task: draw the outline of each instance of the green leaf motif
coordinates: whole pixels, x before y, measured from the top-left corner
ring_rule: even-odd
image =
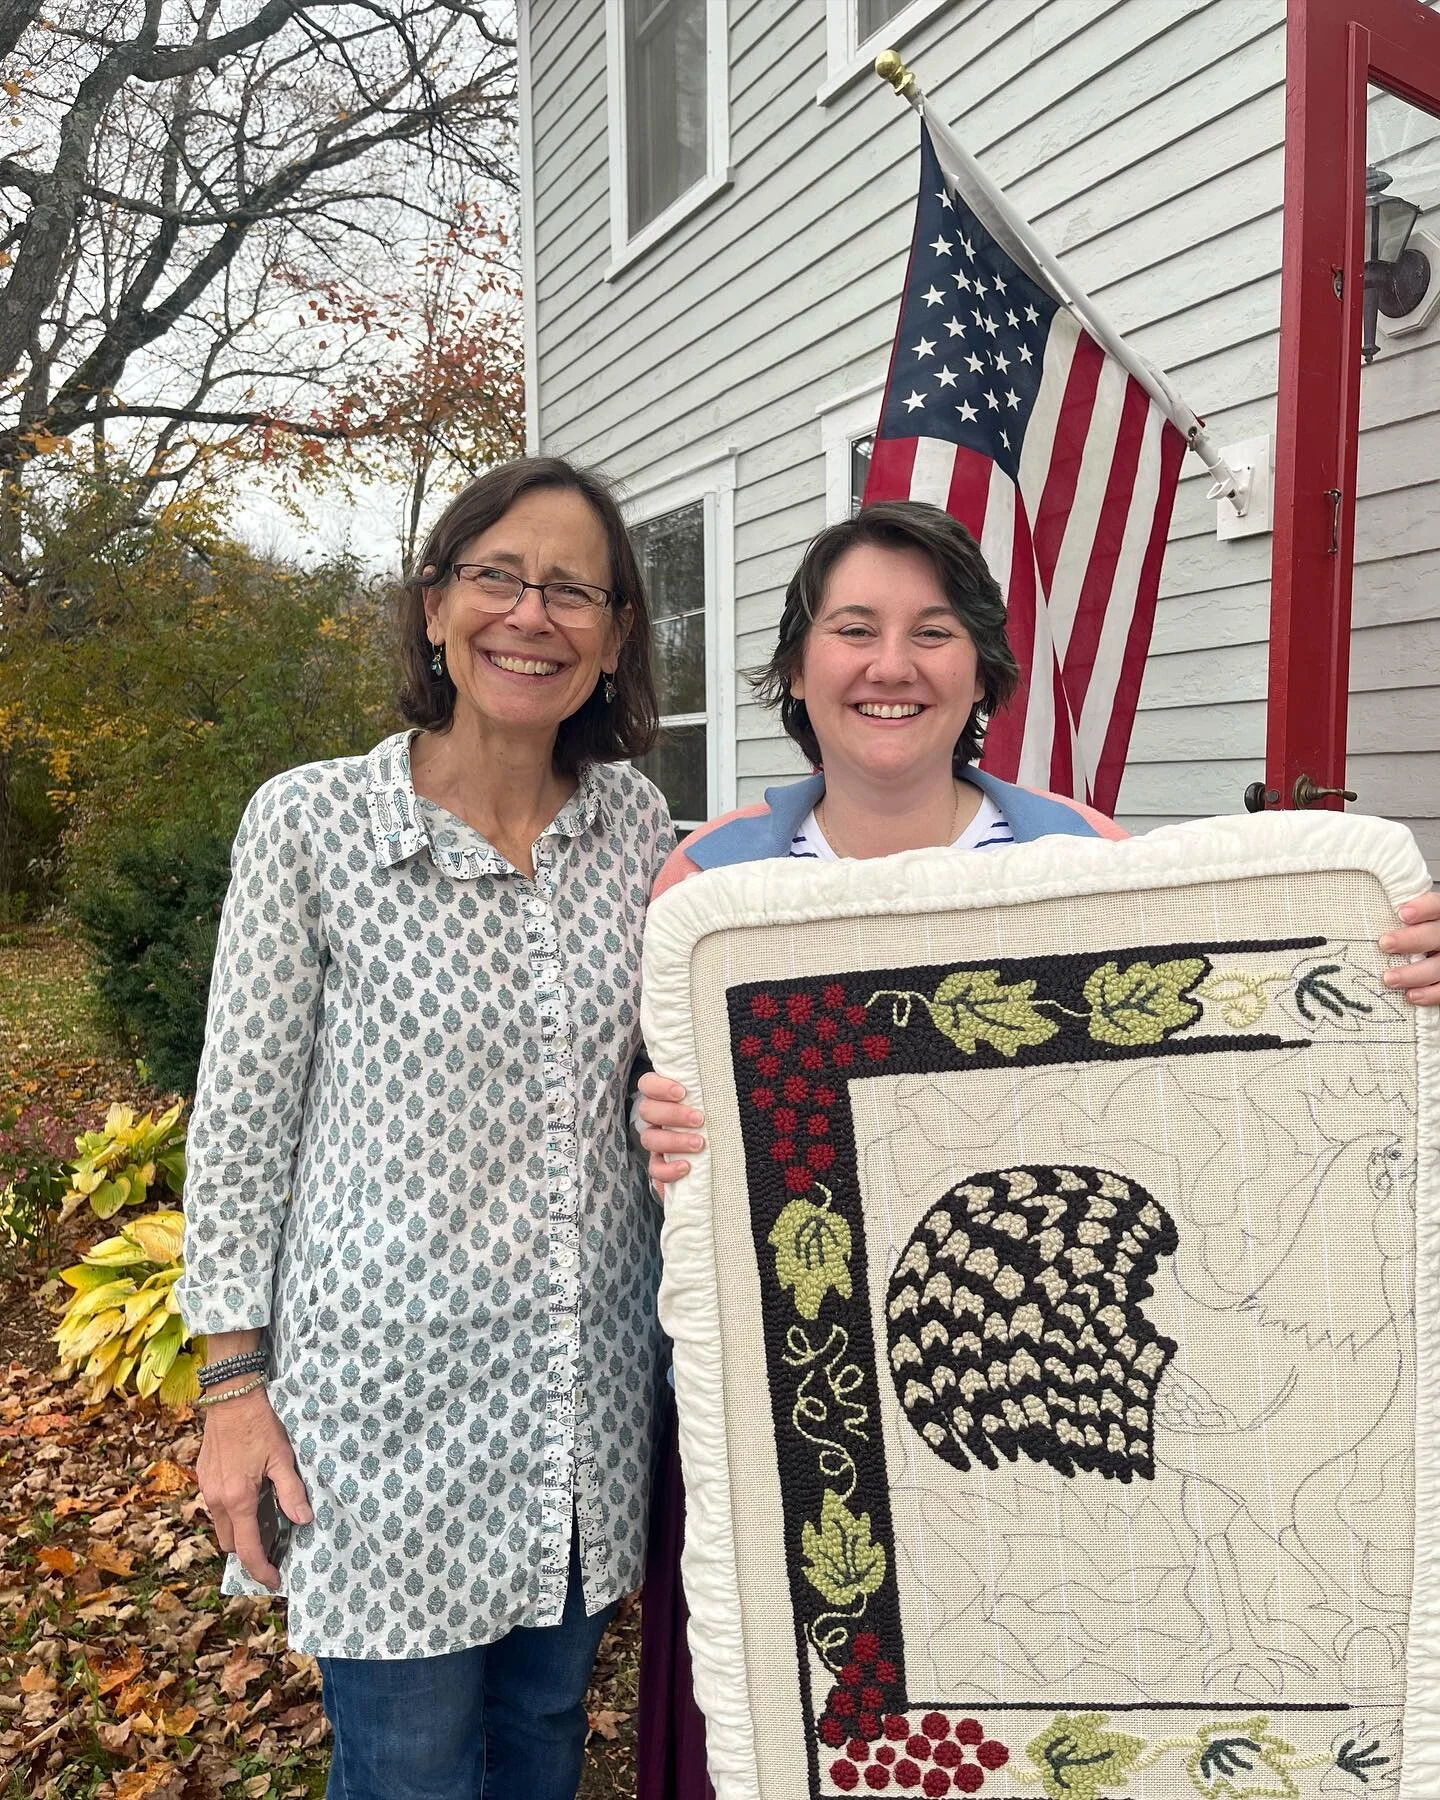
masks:
[[[928,1006],[935,1028],[970,1055],[983,1042],[1012,1058],[1021,1047],[1042,1044],[1057,1033],[1059,1026],[1039,1011],[1032,1001],[1035,980],[1006,985],[1000,982],[998,969],[955,972],[943,980]]]
[[[826,1489],[819,1527],[807,1520],[802,1526],[802,1550],[805,1576],[823,1599],[833,1606],[848,1607],[878,1590],[885,1578],[887,1565],[884,1547],[872,1541],[869,1513],[853,1514],[835,1489]]]
[[[1129,1047],[1156,1043],[1193,1022],[1202,1009],[1184,993],[1205,974],[1207,963],[1201,958],[1171,960],[1157,965],[1142,961],[1130,964],[1123,970],[1112,960],[1095,969],[1085,983],[1084,997],[1091,1009],[1089,1033],[1097,1041]]]
[[[1268,1716],[1258,1715],[1245,1720],[1231,1720],[1206,1726],[1196,1735],[1196,1748],[1185,1764],[1193,1785],[1203,1800],[1298,1800],[1301,1790],[1289,1767],[1300,1756],[1296,1748],[1268,1731]]]
[[[1124,1787],[1126,1777],[1145,1749],[1144,1740],[1126,1734],[1104,1730],[1108,1715],[1101,1713],[1061,1714],[1025,1748],[1027,1756],[1039,1775],[1051,1800],[1100,1800]]]
[[[825,1206],[802,1197],[786,1204],[767,1239],[776,1251],[776,1277],[782,1288],[793,1289],[796,1309],[806,1320],[815,1320],[825,1298],[832,1289],[848,1300],[853,1293],[849,1264],[853,1239],[848,1222]]]

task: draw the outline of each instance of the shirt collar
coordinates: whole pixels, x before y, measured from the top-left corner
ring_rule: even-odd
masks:
[[[410,745],[418,731],[410,728],[381,741],[365,758],[365,798],[378,867],[395,867],[424,848],[442,873],[465,878],[511,872],[509,861],[494,847],[456,849],[434,845],[417,802],[410,765]],[[587,765],[581,772],[578,789],[540,836],[575,837],[604,823],[606,816],[603,786],[595,765]]]

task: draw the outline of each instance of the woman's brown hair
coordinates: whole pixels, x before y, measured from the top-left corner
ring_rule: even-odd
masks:
[[[457,694],[447,669],[437,676],[431,667],[434,650],[426,631],[425,598],[429,584],[418,578],[429,568],[444,571],[468,542],[489,529],[525,494],[547,487],[568,490],[583,496],[599,519],[607,537],[611,572],[611,606],[617,627],[626,628],[614,678],[615,698],[607,703],[600,682],[577,711],[560,723],[552,763],[559,774],[575,775],[587,763],[625,760],[643,755],[653,746],[658,726],[658,704],[651,664],[651,627],[643,577],[620,509],[606,480],[598,473],[556,457],[522,457],[493,470],[469,483],[433,524],[421,550],[418,569],[401,591],[398,613],[399,652],[402,668],[401,711],[408,724],[442,732],[450,728]]]
[[[986,720],[1012,697],[1020,682],[1019,666],[1006,636],[1004,599],[971,532],[943,510],[921,502],[895,501],[866,506],[855,517],[825,528],[811,541],[787,590],[776,647],[768,663],[749,677],[759,700],[779,712],[782,727],[815,767],[822,763],[821,750],[803,701],[792,696],[791,683],[800,670],[806,639],[821,609],[829,576],[840,559],[851,549],[864,544],[920,552],[930,561],[953,612],[970,634],[976,649],[983,696],[970,713],[953,755],[954,772],[980,759]]]

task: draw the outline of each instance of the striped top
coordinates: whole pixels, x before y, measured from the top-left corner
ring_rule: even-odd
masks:
[[[974,817],[952,844],[951,848],[983,851],[995,849],[1015,842],[1011,827],[992,798],[985,794]],[[837,854],[825,838],[812,809],[806,816],[792,838],[789,854],[792,858],[806,858],[832,862],[838,860]]]

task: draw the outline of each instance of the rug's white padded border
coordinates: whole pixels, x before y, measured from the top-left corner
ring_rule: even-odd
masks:
[[[1335,814],[1280,813],[1177,824],[1128,841],[1051,837],[965,861],[963,886],[957,886],[955,853],[947,848],[836,864],[780,858],[697,874],[662,896],[651,908],[644,947],[642,1025],[654,1067],[681,1081],[702,1111],[706,1103],[690,1023],[690,963],[697,944],[715,932],[814,920],[966,910],[1107,892],[1178,888],[1246,878],[1354,869],[1376,876],[1395,906],[1429,891],[1431,880],[1409,830],[1387,821]],[[707,1718],[707,1753],[718,1800],[761,1800],[742,1646],[725,1419],[717,1281],[710,1225],[708,1154],[701,1153],[668,1197],[662,1239],[665,1266],[686,1269],[684,1287],[662,1278],[659,1313],[673,1344],[686,1498],[684,1573],[696,1696]],[[1401,1800],[1435,1800],[1440,1794],[1440,1343],[1440,1008],[1423,1008],[1418,1016],[1417,1223],[1416,1567],[1408,1656]]]

